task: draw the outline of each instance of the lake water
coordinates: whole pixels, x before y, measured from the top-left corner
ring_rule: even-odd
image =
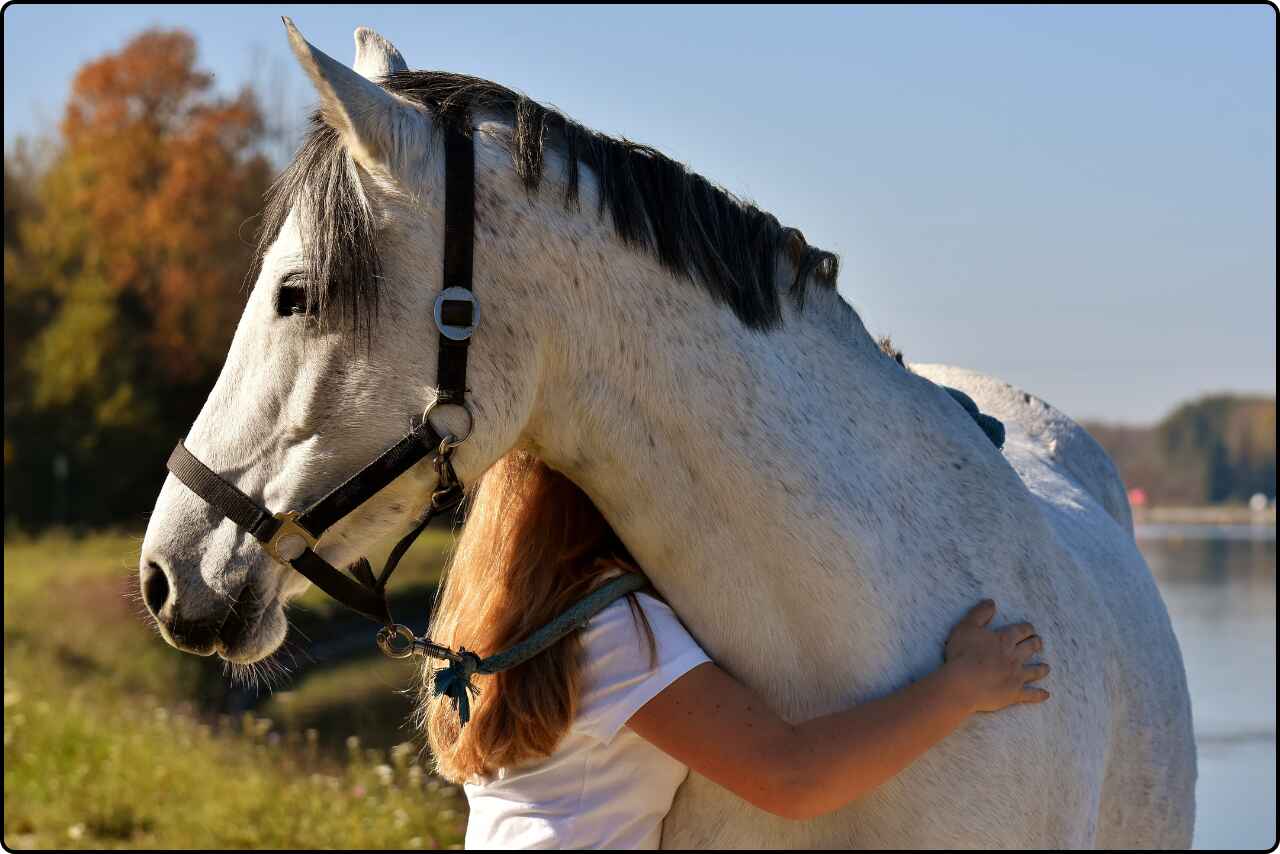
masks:
[[[1276,645],[1276,542],[1274,526],[1229,525],[1138,525],[1138,543],[1163,593],[1182,651],[1188,676],[1198,748],[1199,770],[1194,848],[1270,849],[1277,838]]]

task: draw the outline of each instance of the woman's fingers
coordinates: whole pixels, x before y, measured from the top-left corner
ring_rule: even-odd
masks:
[[[1018,644],[1036,634],[1034,628],[1031,623],[1023,622],[1004,627],[998,631],[1004,637],[1012,644]]]
[[[1019,698],[1019,702],[1023,703],[1032,704],[1043,702],[1049,698],[1049,692],[1043,689],[1032,687],[1027,687],[1022,689]]]
[[[1033,634],[1022,641],[1016,644],[1014,649],[1018,660],[1024,663],[1034,655],[1042,651],[1044,646],[1043,640],[1039,635]]]
[[[990,599],[985,599],[976,604],[963,618],[962,622],[967,622],[979,627],[983,627],[989,624],[996,613],[996,609],[994,601]]]
[[[1047,677],[1050,671],[1050,666],[1046,663],[1039,663],[1025,666],[1022,670],[1022,679],[1024,683],[1037,682]]]

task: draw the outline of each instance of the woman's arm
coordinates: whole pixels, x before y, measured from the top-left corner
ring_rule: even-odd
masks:
[[[995,605],[988,600],[975,607],[953,630],[946,646],[946,663],[930,675],[890,695],[799,724],[789,724],[770,710],[756,694],[713,664],[703,664],[678,679],[634,714],[628,723],[632,730],[686,765],[762,809],[790,819],[809,819],[837,809],[881,785],[950,733],[975,711],[994,711],[1014,703],[1035,703],[1048,698],[1047,692],[1026,685],[1048,674],[1047,664],[1028,665],[1026,661],[1043,647],[1032,626],[1023,623],[992,632],[985,627],[995,614]]]

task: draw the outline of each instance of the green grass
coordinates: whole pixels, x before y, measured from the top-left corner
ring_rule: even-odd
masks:
[[[208,663],[178,654],[160,640],[136,594],[137,559],[142,538],[118,533],[79,538],[59,533],[36,539],[6,537],[4,548],[4,639],[7,664],[11,645],[20,643],[51,666],[85,679],[96,677],[115,683],[123,691],[149,693],[170,701],[188,699],[200,691]]]
[[[291,690],[276,690],[257,707],[257,712],[271,719],[283,728],[298,731],[310,728],[333,736],[328,740],[329,753],[349,733],[358,733],[368,747],[388,749],[399,743],[418,738],[409,721],[414,705],[419,676],[418,665],[408,661],[395,661],[376,655],[308,673],[305,678],[296,680]]]
[[[461,840],[466,806],[458,792],[425,772],[420,739],[404,724],[412,702],[402,691],[417,682],[414,665],[372,657],[310,671],[261,703],[253,715],[233,718],[215,713],[227,682],[217,662],[178,653],[159,640],[134,592],[139,538],[123,533],[78,538],[57,534],[34,539],[6,536],[4,576],[4,841],[10,848],[426,848],[456,846]],[[446,531],[432,531],[397,576],[399,586],[430,589],[449,539]],[[325,603],[307,601],[308,633],[318,641],[332,612]]]

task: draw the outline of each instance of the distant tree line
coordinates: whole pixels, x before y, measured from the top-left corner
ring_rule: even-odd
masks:
[[[1246,502],[1257,492],[1272,498],[1276,497],[1276,402],[1274,398],[1215,394],[1180,406],[1153,427],[1136,427],[1092,423],[1084,425],[1112,457],[1128,489],[1142,488],[1151,504],[1186,506]]]
[[[136,36],[121,49],[79,68],[55,138],[6,150],[4,165],[4,484],[6,525],[36,528],[53,523],[99,524],[138,521],[152,504],[165,474],[163,464],[172,443],[186,432],[217,375],[244,302],[243,280],[252,263],[254,220],[273,171],[263,152],[264,124],[255,96],[247,90],[229,98],[214,94],[211,75],[197,68],[195,40],[183,32],[152,30]]]

